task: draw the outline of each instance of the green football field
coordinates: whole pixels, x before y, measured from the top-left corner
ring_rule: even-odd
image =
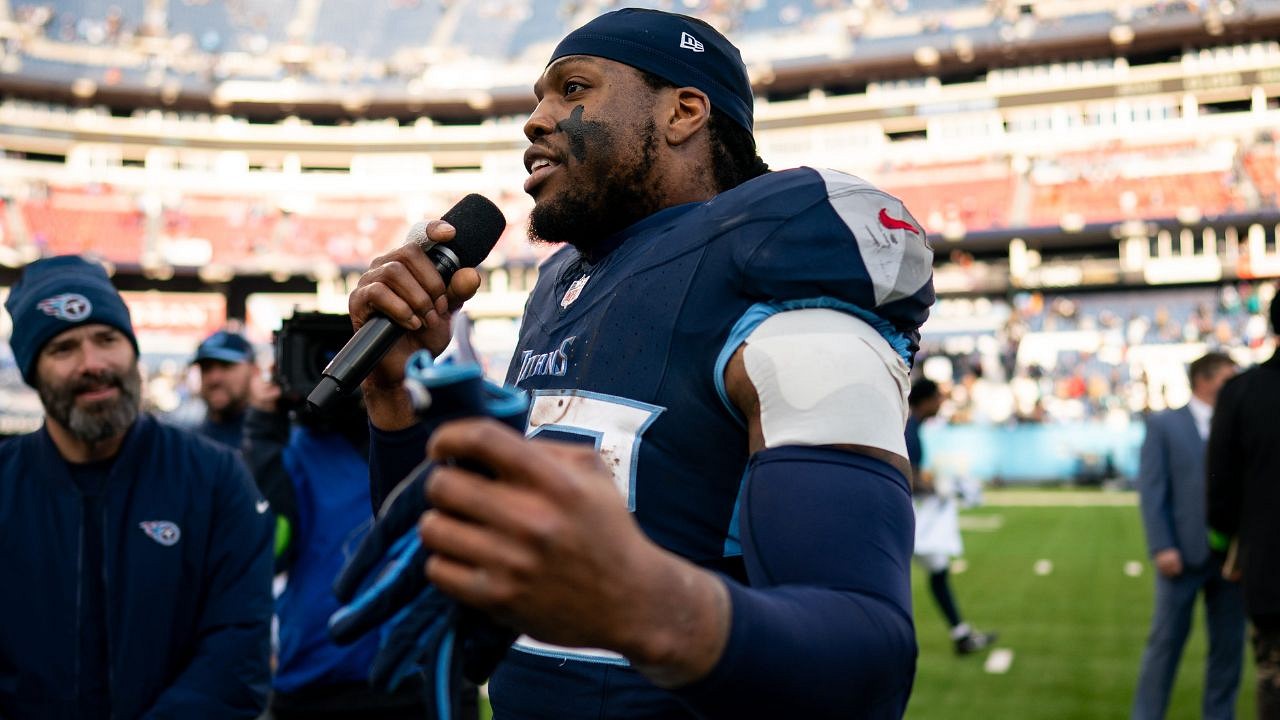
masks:
[[[912,575],[920,653],[917,676],[907,715],[908,720],[1054,720],[1127,718],[1152,609],[1153,589],[1152,568],[1146,560],[1138,509],[1132,495],[1078,491],[1030,492],[1015,490],[988,494],[990,505],[963,513],[962,528],[966,549],[963,571],[953,575],[953,587],[964,618],[979,628],[999,631],[997,647],[1012,650],[1012,662],[1003,673],[987,672],[987,655],[955,657],[943,620],[929,596],[924,573],[916,568]],[[1206,643],[1201,605],[1178,674],[1168,718],[1175,720],[1199,719]],[[1237,709],[1241,719],[1253,718],[1252,662],[1247,659]],[[1022,503],[1055,503],[1028,507]]]
[[[953,576],[953,587],[966,620],[979,627],[996,629],[1001,634],[997,646],[1013,650],[1013,662],[1003,675],[985,671],[985,656],[955,657],[940,614],[931,602],[924,574],[917,568],[913,578],[917,632],[921,651],[915,687],[906,716],[911,720],[1097,719],[1128,717],[1140,659],[1151,616],[1153,593],[1152,567],[1147,563],[1137,505],[1115,506],[988,506],[964,513],[962,523],[967,569]],[[1202,604],[1179,669],[1169,715],[1170,719],[1199,719],[1206,644]],[[1252,663],[1246,662],[1237,709],[1241,718],[1253,718]],[[1090,499],[1127,502],[1131,496],[1065,491],[1063,502]],[[991,502],[1018,502],[1022,496],[1016,491],[988,495]],[[1027,499],[1054,502],[1050,493],[1025,493]],[[1050,561],[1049,574],[1036,574],[1035,567],[1042,560]],[[1140,562],[1141,575],[1126,574],[1126,564]]]

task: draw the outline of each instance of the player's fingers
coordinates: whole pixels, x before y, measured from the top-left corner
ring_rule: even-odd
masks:
[[[456,229],[449,223],[440,219],[434,219],[426,223],[426,236],[430,241],[445,243],[452,241],[456,235]]]
[[[418,244],[410,243],[403,247],[405,251],[400,261],[404,266],[414,277],[418,286],[422,288],[434,299],[444,295],[446,291],[446,286],[445,282],[431,260]]]
[[[577,443],[549,440],[534,439],[530,442],[548,455],[551,460],[565,466],[595,473],[607,473],[611,472],[602,458],[599,452],[592,447]],[[623,458],[614,458],[615,462],[621,463]]]
[[[434,509],[424,513],[418,525],[418,533],[424,545],[432,551],[466,564],[491,568],[494,573],[514,577],[532,577],[537,571],[537,559],[526,546],[510,540],[506,535],[489,527],[473,524],[452,516],[440,510]]]
[[[416,250],[412,250],[403,260],[393,260],[365,273],[373,280],[364,290],[372,290],[380,285],[386,287],[414,309],[415,313],[420,319],[425,320],[427,314],[435,310],[435,299],[444,293],[444,285],[439,275],[422,254]]]
[[[554,539],[559,531],[559,514],[549,502],[526,488],[498,482],[458,467],[436,466],[427,482],[426,497],[430,505],[463,520],[493,528],[510,536],[542,547]]]
[[[378,283],[365,286],[352,293],[349,298],[349,310],[353,326],[357,330],[361,327],[376,313],[383,314],[399,325],[410,330],[416,330],[422,326],[422,321],[413,305],[386,284]]]
[[[386,254],[377,258],[365,274],[370,279],[379,278],[374,272],[380,268],[397,264],[401,265],[413,275],[419,285],[425,289],[434,297],[445,293],[445,284],[433,262],[423,250],[423,244],[434,232],[434,236],[449,239],[455,234],[451,225],[437,221],[446,231],[437,230],[435,225],[428,225],[427,236],[411,231],[409,240]],[[368,281],[363,275],[358,286]]]
[[[494,605],[493,586],[487,570],[463,563],[443,555],[433,554],[425,564],[425,574],[428,580],[444,593],[467,605],[486,610]]]
[[[455,310],[468,300],[475,296],[481,286],[481,277],[478,271],[473,268],[460,268],[454,275],[449,284],[447,295],[448,303],[447,307],[450,311]]]
[[[498,421],[490,418],[471,418],[444,424],[431,435],[427,449],[429,457],[436,460],[453,459],[470,460],[494,472],[499,478],[516,484],[550,488],[559,484],[556,478],[561,472],[543,453],[542,448],[532,444],[519,433]]]

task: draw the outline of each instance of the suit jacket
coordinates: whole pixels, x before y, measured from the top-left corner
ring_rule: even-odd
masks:
[[[1208,520],[1211,527],[1223,535],[1239,538],[1239,563],[1243,570],[1246,606],[1251,617],[1280,616],[1280,456],[1280,352],[1273,358],[1233,378],[1220,390],[1210,438],[1208,457]]]
[[[1147,421],[1146,436],[1141,450],[1138,481],[1142,514],[1150,555],[1169,548],[1177,549],[1187,567],[1201,567],[1209,561],[1206,518],[1205,459],[1206,442],[1200,437],[1190,408],[1185,406],[1178,409],[1152,414]]]

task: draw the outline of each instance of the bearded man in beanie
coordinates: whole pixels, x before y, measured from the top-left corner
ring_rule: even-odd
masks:
[[[790,717],[899,718],[905,711],[916,659],[910,592],[913,517],[905,436],[909,369],[934,295],[927,237],[900,200],[851,175],[808,167],[771,172],[755,152],[751,82],[737,48],[711,26],[693,18],[654,10],[623,9],[597,17],[562,40],[532,88],[539,103],[524,125],[531,236],[563,246],[543,264],[525,310],[507,383],[531,394],[526,440],[496,421],[464,420],[432,429],[417,420],[402,381],[410,351],[442,352],[449,338],[449,314],[477,290],[478,274],[460,269],[447,286],[418,247],[409,245],[376,260],[348,300],[354,325],[380,311],[408,331],[363,385],[370,417],[372,498],[384,497],[425,455],[439,463],[426,474],[417,537],[431,557],[413,566],[439,591],[522,634],[495,670],[489,686],[495,717],[567,720]],[[451,242],[455,229],[440,220],[426,226],[431,241]],[[339,621],[376,608],[361,599]]]
[[[24,380],[38,392],[47,416],[41,429],[0,446],[0,629],[0,718],[253,718],[264,708],[269,678],[269,626],[272,607],[269,515],[245,468],[232,452],[185,430],[164,425],[142,412],[137,343],[127,308],[102,267],[71,255],[32,262],[12,289],[4,305],[14,322],[10,343]]]

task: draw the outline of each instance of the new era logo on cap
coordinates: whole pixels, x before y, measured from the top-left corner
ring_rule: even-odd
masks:
[[[695,52],[703,53],[705,49],[703,43],[687,32],[682,32],[681,34],[680,47]]]
[[[37,306],[40,310],[46,314],[68,322],[77,322],[88,317],[92,311],[92,304],[85,296],[77,293],[64,293],[40,301]]]

